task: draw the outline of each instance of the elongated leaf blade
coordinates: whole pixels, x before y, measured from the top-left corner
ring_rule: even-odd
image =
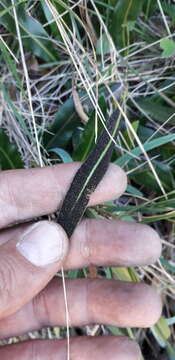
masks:
[[[137,18],[140,13],[144,3],[144,0],[119,0],[116,5],[113,13],[111,29],[111,33],[114,41],[117,47],[120,47],[127,46],[125,37],[125,33],[129,24],[129,22],[135,22]]]
[[[52,44],[51,39],[46,31],[40,23],[40,22],[35,19],[27,13],[26,8],[24,3],[20,3],[16,0],[15,3],[17,15],[21,33],[24,46],[26,49],[32,51],[33,54],[43,59],[43,60],[50,61],[50,60],[55,61],[57,58],[57,54],[53,45]],[[0,12],[4,14],[3,16],[0,17],[0,24],[1,24],[12,33],[16,35],[16,28],[13,13],[12,4],[10,0],[0,0]],[[9,7],[9,11],[4,13],[4,10],[7,10]]]
[[[107,170],[114,144],[109,134],[115,139],[118,126],[117,118],[118,120],[118,110],[116,110],[109,119],[107,126],[109,133],[104,129],[95,147],[77,172],[67,193],[63,203],[62,207],[58,216],[57,222],[63,227],[69,237],[71,236],[76,226],[82,217],[86,208],[88,204],[90,195],[95,189]]]
[[[15,169],[19,168],[23,168],[23,163],[19,153],[15,145],[16,144],[14,144],[10,142],[8,137],[2,129],[0,131],[0,169],[2,170]]]

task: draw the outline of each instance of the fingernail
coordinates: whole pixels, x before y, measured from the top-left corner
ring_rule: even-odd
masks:
[[[22,234],[20,239],[16,246],[21,255],[25,257],[29,261],[33,264],[40,267],[48,265],[52,263],[61,261],[67,253],[68,245],[68,239],[64,229],[60,226],[52,222],[46,221],[41,221],[32,225]]]

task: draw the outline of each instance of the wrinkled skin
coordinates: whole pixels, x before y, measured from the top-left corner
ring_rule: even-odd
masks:
[[[1,229],[0,236],[0,339],[15,336],[46,326],[65,326],[65,308],[62,283],[61,279],[53,277],[62,266],[66,269],[75,269],[93,264],[100,266],[128,266],[143,265],[153,263],[160,256],[161,246],[158,234],[150,227],[139,224],[120,221],[87,219],[82,221],[77,227],[70,241],[67,255],[62,262],[56,262],[44,267],[37,267],[25,259],[15,248],[21,233],[29,226],[25,221],[34,217],[54,212],[63,199],[74,175],[80,164],[72,163],[38,169],[6,171],[0,173],[0,225]],[[70,322],[72,326],[81,326],[89,324],[104,324],[122,327],[147,327],[153,325],[161,315],[161,300],[155,289],[142,283],[129,283],[112,280],[89,279],[82,279],[66,280],[67,293],[69,308]],[[138,346],[135,342],[123,337],[107,336],[103,337],[77,337],[71,339],[71,360],[87,360],[92,359],[99,360],[140,360],[140,351]],[[49,360],[66,360],[66,340],[37,340],[0,348],[0,358],[4,360]],[[123,193],[126,187],[126,176],[118,166],[110,165],[109,169],[96,190],[91,196],[89,205],[94,205],[117,198]],[[12,223],[18,223],[18,225],[8,228]]]

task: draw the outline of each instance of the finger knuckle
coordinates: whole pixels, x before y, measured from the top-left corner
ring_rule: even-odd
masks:
[[[6,207],[7,211],[2,211],[0,222],[0,225],[3,226],[7,223],[14,220],[12,219],[17,216],[16,197],[16,192],[14,188],[10,182],[9,184],[9,178],[8,174],[3,174],[3,177],[1,174],[0,179],[0,208],[4,208],[4,204]]]
[[[6,256],[5,258],[1,258],[0,267],[0,298],[1,308],[3,308],[7,307],[10,302],[10,300],[13,296],[16,286],[16,275],[15,266],[10,256]]]

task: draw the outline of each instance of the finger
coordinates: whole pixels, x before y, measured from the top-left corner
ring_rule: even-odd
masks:
[[[12,223],[17,222],[37,216],[51,213],[57,210],[66,193],[75,174],[81,163],[69,163],[50,167],[4,171],[0,173],[0,210],[1,214],[0,223],[1,228],[6,226]],[[122,194],[126,187],[126,174],[117,166],[111,164],[106,174],[94,193],[91,196],[89,205],[92,205],[114,199]]]
[[[0,318],[7,316],[17,310],[27,302],[40,291],[47,284],[57,271],[61,268],[63,260],[67,253],[68,249],[68,241],[67,236],[63,229],[57,224],[47,221],[41,221],[30,226],[26,227],[24,232],[21,232],[20,237],[13,237],[7,242],[0,246]]]
[[[109,337],[79,337],[71,339],[70,346],[70,358],[73,360],[77,360],[81,358],[81,360],[87,360],[91,359],[102,360],[117,360],[115,359],[124,360],[139,360],[141,354],[138,345],[133,341],[127,338],[121,337],[107,336]],[[6,346],[0,349],[0,357],[4,360],[9,360],[11,357],[14,360],[33,360],[37,359],[48,360],[63,360],[67,358],[67,345],[66,340],[37,340],[35,341],[30,341],[14,345]]]
[[[64,262],[64,269],[76,269],[92,265],[103,266],[123,266],[127,267],[132,266],[140,266],[154,263],[159,257],[161,253],[161,242],[158,233],[153,229],[147,225],[140,224],[117,220],[97,219],[85,219],[76,228],[70,240],[69,252]],[[11,239],[20,237],[26,226],[20,226],[6,230],[1,231],[0,236],[0,244],[9,241]]]
[[[83,326],[89,324],[100,324],[111,325],[121,327],[145,327],[152,326],[160,317],[162,307],[161,300],[155,289],[144,284],[140,283],[130,283],[111,280],[93,279],[73,279],[75,280],[66,279],[66,291],[68,304],[70,323],[71,326]],[[0,321],[0,338],[16,335],[20,335],[29,331],[38,329],[42,327],[51,326],[66,326],[65,304],[63,288],[61,279],[55,278],[35,298],[16,313]]]
[[[125,267],[152,264],[158,259],[161,253],[161,242],[158,233],[150,227],[146,225],[117,220],[97,219],[99,220],[91,219],[85,219],[76,229],[71,238],[69,255],[65,258],[64,267],[66,269],[76,269],[92,265],[103,266],[120,266]]]
[[[70,244],[70,252],[64,264],[65,269],[77,268],[91,264],[129,266],[136,264],[142,264],[154,261],[160,252],[160,242],[157,233],[147,226],[138,224],[104,220],[99,221],[93,220],[86,220],[79,225],[72,238]],[[16,245],[27,231],[29,227],[25,225],[16,227],[12,229],[1,231],[0,240],[1,245],[0,260],[0,317],[10,314],[16,310],[30,299],[45,286],[61,265],[57,258],[55,263],[47,269],[36,268],[42,266],[51,258],[57,256],[55,249],[55,244],[58,240],[56,232],[56,240],[52,233],[47,232],[45,228],[39,232],[40,236],[35,236],[35,232],[31,232],[30,248],[28,245],[29,241],[27,241],[27,249],[29,250],[28,259],[32,264],[26,261],[27,255],[24,246],[21,247],[23,258],[18,251],[19,247],[16,250]],[[67,251],[67,239],[66,237],[63,249],[63,258]],[[30,288],[26,280],[30,281]],[[46,253],[46,259],[42,258]],[[54,230],[57,225],[54,223]],[[40,222],[44,224],[48,222]]]

